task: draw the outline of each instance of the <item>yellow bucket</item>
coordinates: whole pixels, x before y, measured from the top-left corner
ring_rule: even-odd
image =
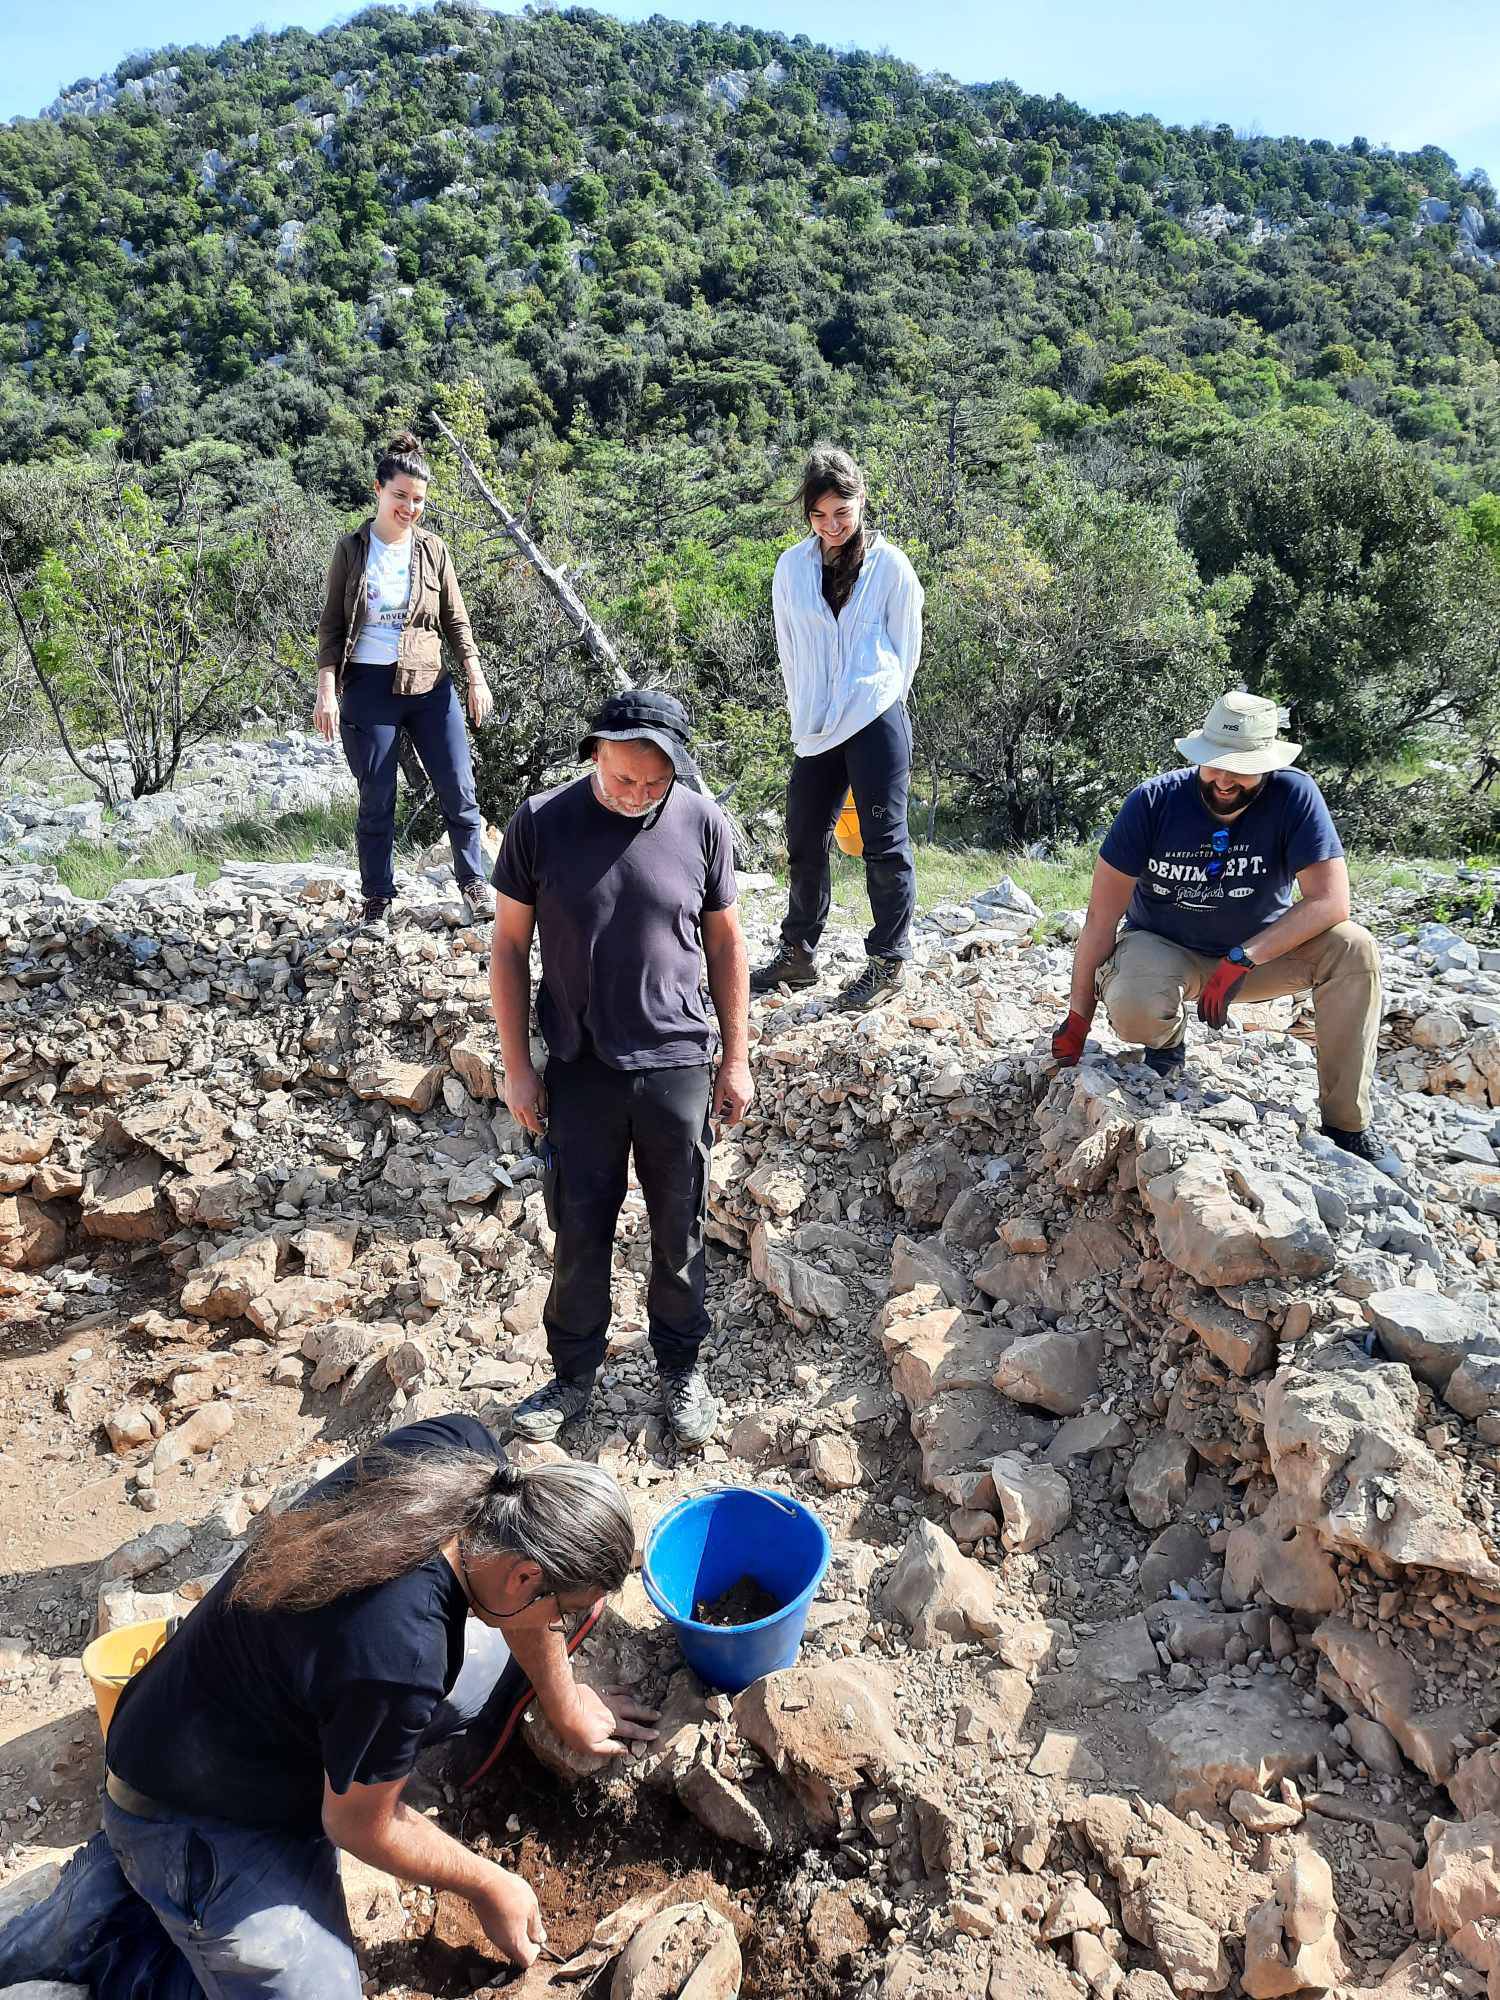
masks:
[[[835,824],[834,834],[837,845],[844,854],[851,857],[860,857],[863,852],[862,834],[853,792],[850,788]]]
[[[106,1736],[121,1690],[160,1650],[169,1635],[169,1626],[165,1620],[150,1620],[122,1625],[92,1641],[83,1651],[82,1664],[93,1692],[101,1733]]]

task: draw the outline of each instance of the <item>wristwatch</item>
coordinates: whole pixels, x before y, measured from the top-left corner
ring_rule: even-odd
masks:
[[[1224,955],[1229,962],[1247,969],[1253,969],[1254,963],[1245,948],[1240,945],[1235,945]]]

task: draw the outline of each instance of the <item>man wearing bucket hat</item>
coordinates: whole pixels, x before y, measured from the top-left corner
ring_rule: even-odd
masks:
[[[614,1235],[632,1157],[651,1226],[648,1325],[666,1416],[679,1443],[698,1447],[711,1436],[719,1414],[697,1360],[708,1330],[704,1228],[713,1123],[738,1123],[753,1093],[748,1060],[748,960],[738,917],[730,828],[701,786],[689,746],[689,718],[679,701],[657,690],[633,689],[606,700],[578,748],[588,772],[521,805],[507,828],[493,883],[499,893],[491,959],[491,994],[501,1042],[506,1106],[539,1143],[553,1244],[553,1280],[543,1316],[554,1376],[512,1414],[521,1435],[544,1441],[584,1413],[607,1348]],[[531,942],[540,937],[541,975],[536,1020],[548,1053],[544,1079],[534,1067],[529,1036]],[[717,1065],[701,988],[704,960],[721,1043]]]
[[[1184,1066],[1187,1002],[1211,1028],[1223,1028],[1231,1004],[1311,991],[1317,1032],[1319,1095],[1324,1134],[1342,1149],[1377,1162],[1385,1152],[1371,1130],[1371,1084],[1380,1014],[1379,950],[1369,931],[1351,922],[1348,875],[1341,843],[1317,785],[1293,766],[1302,746],[1279,738],[1280,712],[1273,702],[1239,691],[1220,697],[1199,731],[1175,744],[1190,768],[1151,778],[1130,794],[1106,837],[1095,868],[1087,918],[1076,948],[1068,1017],[1052,1038],[1053,1055],[1064,1066],[1079,1061],[1098,998],[1121,1039],[1143,1045],[1145,1063],[1166,1078]]]

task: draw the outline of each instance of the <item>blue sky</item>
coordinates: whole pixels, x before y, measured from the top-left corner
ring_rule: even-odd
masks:
[[[813,5],[810,0],[745,0],[721,11],[739,22],[806,34],[834,45],[879,49],[970,82],[1006,77],[1043,94],[1059,92],[1092,109],[1152,112],[1168,122],[1227,122],[1239,129],[1346,140],[1355,134],[1406,149],[1434,142],[1453,154],[1462,170],[1481,165],[1500,184],[1500,11],[1442,0],[1415,9],[1405,0],[1267,0],[1245,9],[1213,0],[1053,0],[1050,6],[1004,0],[863,0],[860,6]],[[297,24],[318,28],[343,15],[317,0],[96,0],[49,0],[49,4],[15,9],[5,29],[0,118],[33,114],[73,80],[107,72],[127,53],[176,41],[216,41],[228,33]],[[712,10],[648,0],[607,9],[628,19],[660,12],[690,21]]]

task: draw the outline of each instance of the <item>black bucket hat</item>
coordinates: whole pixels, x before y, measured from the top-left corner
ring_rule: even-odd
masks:
[[[691,723],[687,710],[676,698],[660,690],[632,689],[611,696],[596,713],[579,745],[580,761],[590,758],[598,741],[649,741],[667,755],[677,776],[692,783],[697,777],[697,768],[689,747]]]

